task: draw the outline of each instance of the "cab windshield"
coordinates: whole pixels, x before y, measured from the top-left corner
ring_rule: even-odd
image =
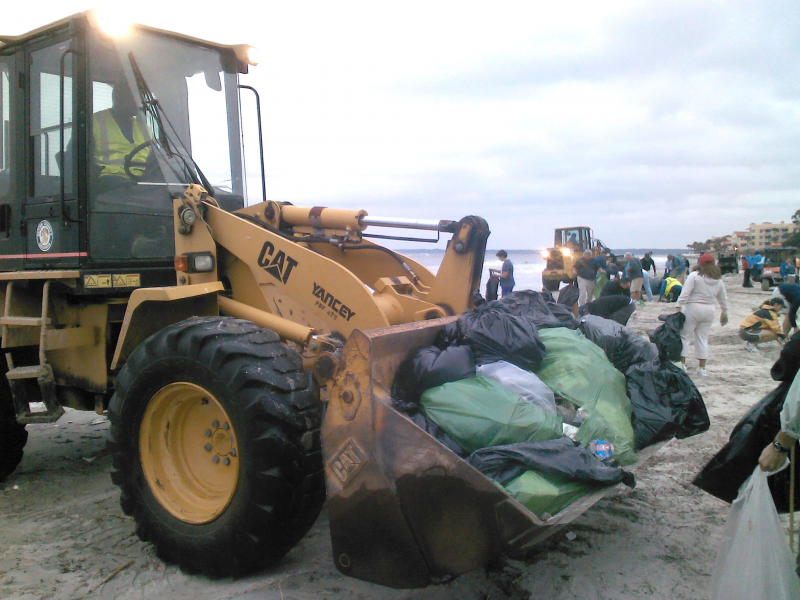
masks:
[[[172,195],[183,192],[188,184],[199,183],[209,190],[225,209],[242,206],[245,195],[238,101],[238,78],[234,67],[225,68],[226,56],[217,49],[194,44],[156,33],[138,31],[113,41],[97,34],[89,36],[89,94],[91,113],[89,193],[92,219],[91,235],[96,257],[112,258],[121,257],[152,258],[172,255]]]

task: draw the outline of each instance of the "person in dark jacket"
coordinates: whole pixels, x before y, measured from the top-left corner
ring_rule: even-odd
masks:
[[[780,310],[786,306],[783,299],[775,297],[764,303],[740,323],[739,335],[745,342],[745,349],[751,352],[756,350],[756,344],[778,340],[782,344],[786,337],[781,328],[779,321]]]
[[[630,298],[630,289],[631,281],[626,277],[622,277],[608,282],[604,287],[600,295],[600,298],[616,295],[623,295]]]
[[[513,292],[513,289],[515,285],[514,274],[514,267],[505,250],[499,250],[495,256],[502,261],[502,267],[500,270],[494,269],[489,269],[490,275],[497,275],[500,280],[500,287],[503,297]]]
[[[773,293],[773,298],[780,298],[784,300],[785,304],[789,306],[788,313],[783,323],[783,333],[787,335],[792,328],[797,328],[796,317],[797,312],[800,307],[800,284],[790,283],[784,283],[774,288]]]
[[[656,268],[655,263],[652,258],[652,250],[651,252],[647,252],[641,260],[642,269],[648,272],[652,269],[653,272],[653,276],[657,276],[657,272]]]
[[[747,288],[752,288],[754,287],[751,281],[750,264],[746,256],[743,255],[741,258],[741,268],[743,275],[743,282],[742,287]]]
[[[595,315],[615,321],[623,325],[627,325],[628,320],[635,310],[636,305],[630,301],[630,297],[623,295],[612,295],[599,298],[592,302],[587,303],[581,310],[581,315]]]
[[[579,292],[578,305],[582,306],[592,299],[597,269],[592,259],[592,254],[591,250],[586,250],[581,258],[574,264]]]

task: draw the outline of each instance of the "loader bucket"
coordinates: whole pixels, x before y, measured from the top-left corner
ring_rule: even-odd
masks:
[[[362,332],[356,329],[346,344],[324,420],[322,432],[333,554],[337,570],[346,575],[393,588],[419,588],[482,567],[502,554],[519,555],[570,522],[617,486],[590,493],[544,522],[509,495],[500,485],[490,480],[392,407],[390,392],[398,366],[415,349],[432,344],[442,326],[457,318],[447,318]]]

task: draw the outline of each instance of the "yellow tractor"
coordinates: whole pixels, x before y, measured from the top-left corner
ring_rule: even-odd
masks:
[[[0,398],[0,478],[10,475],[22,457],[26,424],[57,420],[64,406],[109,413],[113,482],[120,488],[122,510],[135,518],[137,536],[153,543],[159,556],[190,571],[222,575],[247,573],[271,563],[289,551],[310,529],[327,498],[335,564],[343,574],[396,588],[418,587],[483,566],[502,553],[523,551],[588,508],[587,500],[544,522],[392,407],[390,392],[397,367],[413,350],[432,343],[440,329],[470,307],[480,281],[489,226],[479,217],[436,222],[371,217],[366,211],[297,206],[265,199],[247,207],[239,95],[256,93],[238,80],[254,63],[250,47],[221,45],[140,25],[111,35],[93,10],[19,36],[0,36],[0,286],[3,363]],[[451,236],[437,275],[412,259],[370,241],[367,228],[419,229]]]
[[[585,250],[591,250],[594,256],[607,249],[601,241],[593,238],[591,228],[584,226],[571,227],[555,229],[554,246],[542,251],[542,255],[546,262],[546,266],[542,273],[543,290],[554,292],[558,290],[562,282],[567,283],[575,279],[573,268],[575,261],[579,259]]]

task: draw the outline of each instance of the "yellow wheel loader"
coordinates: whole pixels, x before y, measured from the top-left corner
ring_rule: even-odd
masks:
[[[441,328],[470,307],[479,284],[489,228],[481,217],[432,222],[370,217],[365,211],[299,206],[266,200],[247,207],[239,95],[256,93],[238,79],[253,63],[250,47],[221,45],[140,25],[115,35],[106,33],[97,14],[89,10],[21,36],[0,36],[0,266],[3,373],[0,397],[0,478],[10,475],[21,458],[28,424],[57,420],[64,406],[109,413],[113,482],[120,488],[122,510],[135,518],[137,536],[154,544],[158,556],[189,571],[221,575],[247,573],[271,563],[289,551],[309,530],[327,498],[336,568],[347,575],[396,588],[420,587],[483,566],[502,553],[523,551],[588,508],[597,494],[543,521],[392,407],[390,392],[399,363],[417,348],[430,344]],[[437,275],[412,259],[369,241],[367,229],[414,229],[451,236]]]
[[[575,279],[574,264],[580,258],[585,250],[591,250],[594,256],[608,249],[601,241],[593,237],[591,228],[583,226],[572,227],[555,229],[554,240],[554,247],[542,250],[542,255],[546,262],[546,266],[542,273],[543,290],[552,292],[557,291],[562,283],[569,283]]]

